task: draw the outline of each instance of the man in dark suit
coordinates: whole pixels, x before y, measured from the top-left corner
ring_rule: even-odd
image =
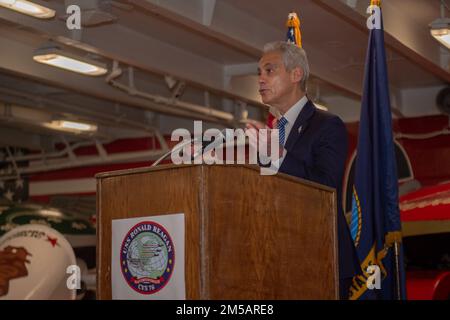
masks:
[[[339,258],[340,292],[341,299],[347,299],[352,277],[361,271],[355,249],[342,208],[342,182],[347,152],[347,135],[345,126],[340,118],[328,112],[317,109],[314,105],[306,96],[306,83],[309,76],[309,67],[305,51],[295,45],[284,42],[268,43],[264,48],[264,53],[259,62],[258,72],[259,78],[259,92],[264,103],[270,106],[278,112],[277,126],[280,138],[280,157],[275,166],[280,172],[326,185],[337,189],[338,209]],[[257,124],[249,124],[248,128],[260,130],[264,127]]]

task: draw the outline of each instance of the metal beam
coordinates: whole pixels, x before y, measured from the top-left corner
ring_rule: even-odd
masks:
[[[0,39],[0,46],[2,49],[0,53],[0,69],[5,69],[17,74],[23,75],[31,79],[35,79],[53,86],[62,88],[104,100],[146,110],[153,111],[176,116],[207,121],[216,122],[217,120],[213,118],[196,114],[182,110],[176,110],[144,99],[133,97],[128,94],[116,89],[109,85],[101,78],[92,78],[36,63],[32,60],[33,52],[33,48],[23,43],[4,37]]]
[[[273,27],[257,19],[250,15],[240,11],[223,1],[216,2],[216,13],[210,26],[205,26],[196,17],[196,15],[187,13],[184,7],[187,2],[182,0],[166,1],[162,2],[154,0],[130,0],[130,2],[167,21],[182,28],[185,28],[199,35],[213,40],[252,57],[257,63],[262,53],[262,48],[265,43],[277,39],[285,39],[285,30]],[[336,64],[330,57],[329,53],[314,49],[310,45],[308,48],[308,55],[312,68],[312,75],[325,83],[342,92],[356,98],[360,98],[362,89],[360,79],[356,79],[352,81],[333,71]],[[237,90],[236,95],[244,96],[249,101],[254,101],[254,94],[245,95],[244,92]],[[258,33],[253,31],[258,29]],[[227,80],[226,75],[223,79]]]
[[[43,39],[49,39],[79,48],[112,60],[116,60],[124,64],[136,67],[144,71],[160,75],[171,75],[192,85],[232,99],[243,100],[254,105],[263,106],[257,101],[252,101],[228,91],[224,87],[222,66],[213,61],[151,37],[145,34],[117,24],[101,26],[94,28],[85,28],[77,33],[67,29],[65,23],[59,20],[49,21],[44,21],[16,13],[9,10],[0,10],[0,19],[18,25],[23,26],[36,33]],[[52,8],[56,10],[58,15],[65,15],[65,8],[63,4],[52,3]],[[120,39],[120,45],[110,39],[113,34],[115,39]]]

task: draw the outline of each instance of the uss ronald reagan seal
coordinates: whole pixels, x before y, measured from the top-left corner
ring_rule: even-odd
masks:
[[[164,227],[155,222],[149,221],[144,221],[133,226],[126,235],[122,243],[120,254],[120,265],[122,273],[126,281],[131,288],[140,294],[149,295],[156,293],[166,286],[170,279],[174,269],[175,261],[175,252],[173,242],[169,234]]]

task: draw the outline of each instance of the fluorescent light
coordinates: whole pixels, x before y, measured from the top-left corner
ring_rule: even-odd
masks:
[[[447,30],[431,30],[431,33],[435,39],[442,43],[445,46],[450,49],[450,29],[445,29]]]
[[[62,120],[55,120],[48,123],[43,123],[44,126],[51,129],[70,132],[76,133],[87,132],[96,132],[97,130],[97,126],[92,124],[85,123],[72,121]]]
[[[67,57],[61,55],[53,54],[49,54],[47,55],[42,55],[34,56],[34,60],[38,62],[50,65],[71,71],[73,71],[84,74],[88,74],[92,75],[101,71],[99,71],[98,67]]]
[[[93,76],[98,76],[106,74],[107,70],[105,65],[95,61],[85,58],[77,57],[68,53],[63,52],[57,48],[50,48],[48,49],[38,50],[35,54],[33,58],[37,62],[45,64],[64,69],[70,71],[86,75]]]
[[[34,3],[26,0],[0,0],[0,6],[28,15],[38,18],[43,19],[47,19],[55,17],[55,11],[51,9]]]
[[[60,128],[72,129],[82,131],[92,131],[97,128],[96,127],[92,125],[84,123],[81,123],[69,121],[61,121],[60,126],[62,127]]]
[[[430,32],[433,37],[438,41],[445,46],[450,49],[450,18],[441,18],[432,22],[430,26],[431,28]]]

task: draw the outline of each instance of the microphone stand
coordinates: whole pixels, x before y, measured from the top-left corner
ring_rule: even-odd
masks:
[[[226,129],[224,129],[220,132],[220,136],[216,136],[214,140],[212,141],[204,141],[203,140],[201,150],[193,155],[192,156],[191,161],[195,160],[199,155],[204,153],[205,151],[206,150],[211,149],[217,147],[217,145],[223,145],[227,143]],[[200,138],[191,139],[188,141],[179,145],[175,146],[175,147],[164,154],[153,163],[150,167],[154,167],[156,166],[169,156],[172,152],[175,152],[179,150],[189,144],[194,143],[198,141],[202,141],[202,140],[201,136]],[[221,138],[222,140],[219,139]]]

